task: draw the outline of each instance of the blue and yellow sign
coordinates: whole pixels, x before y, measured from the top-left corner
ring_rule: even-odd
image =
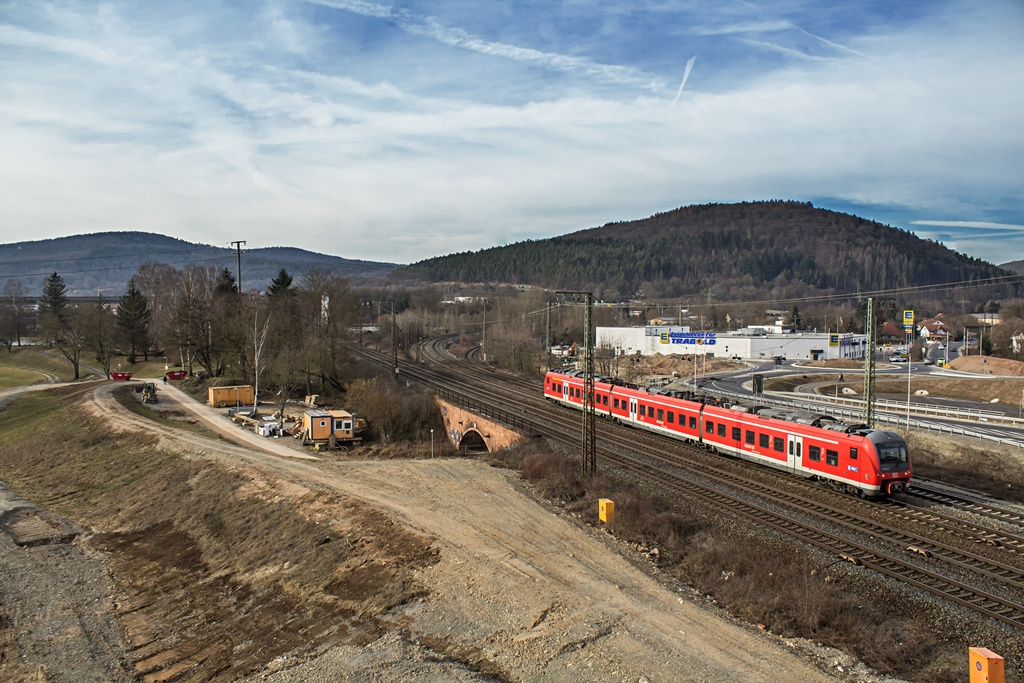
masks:
[[[716,345],[716,332],[662,332],[660,335],[660,343],[665,344],[706,345]]]

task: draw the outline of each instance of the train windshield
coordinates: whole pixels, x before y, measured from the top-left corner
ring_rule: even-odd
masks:
[[[879,459],[880,469],[883,471],[898,471],[907,469],[909,460],[907,447],[904,442],[887,442],[889,443],[878,444],[877,448]]]

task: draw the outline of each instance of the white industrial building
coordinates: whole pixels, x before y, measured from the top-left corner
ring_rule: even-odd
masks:
[[[806,332],[798,332],[787,326],[778,324],[770,326],[746,328],[731,332],[694,332],[684,326],[600,327],[596,328],[596,347],[613,355],[698,354],[728,358],[765,359],[780,357],[791,360],[819,360],[837,358],[862,359],[866,346],[865,335]]]

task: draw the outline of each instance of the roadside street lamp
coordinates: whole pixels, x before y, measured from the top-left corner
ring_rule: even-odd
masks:
[[[434,429],[430,429],[431,439],[431,459],[435,458],[434,457]]]

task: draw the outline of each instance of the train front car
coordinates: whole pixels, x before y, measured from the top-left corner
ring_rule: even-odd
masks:
[[[900,434],[894,432],[882,430],[872,430],[866,434],[867,440],[871,443],[874,449],[878,488],[876,495],[884,496],[899,493],[907,490],[912,476],[912,466],[906,442]]]

